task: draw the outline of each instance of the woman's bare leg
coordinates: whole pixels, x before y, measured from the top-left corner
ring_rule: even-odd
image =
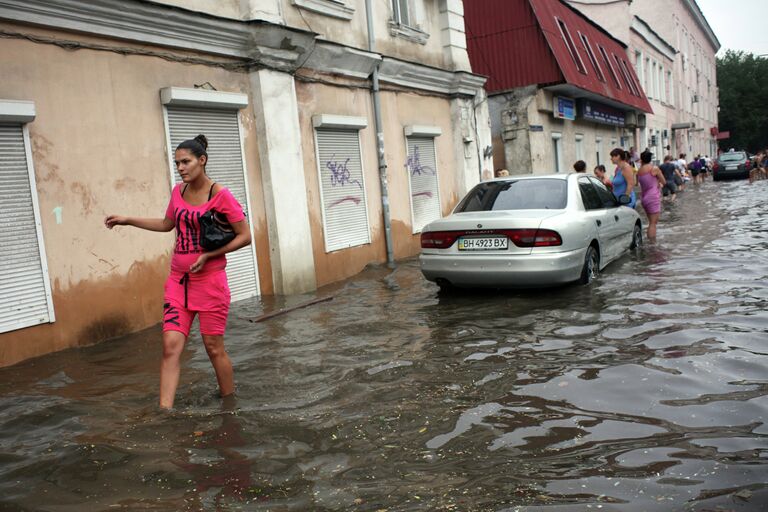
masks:
[[[165,331],[163,334],[163,352],[160,371],[160,408],[171,409],[173,406],[175,395],[179,380],[180,372],[180,357],[187,339],[185,335],[178,331]]]
[[[215,371],[222,398],[233,393],[234,393],[234,381],[232,364],[224,346],[224,339],[223,335],[207,335],[203,334],[202,336],[207,353]]]
[[[647,237],[652,240],[656,238],[657,226],[658,221],[660,213],[656,213],[654,214],[648,214],[649,224],[647,231]]]

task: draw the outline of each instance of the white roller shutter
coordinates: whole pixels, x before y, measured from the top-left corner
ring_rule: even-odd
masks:
[[[0,123],[0,232],[3,238],[0,247],[0,333],[54,321],[54,316],[41,229],[32,164],[28,160],[29,152],[25,140],[25,128],[19,123]]]
[[[333,251],[370,243],[370,235],[358,129],[316,128],[317,152],[321,189],[326,252]]]
[[[173,162],[173,153],[178,144],[185,140],[191,139],[200,134],[204,134],[209,140],[208,152],[209,158],[206,167],[207,174],[216,182],[228,188],[243,207],[248,218],[250,210],[247,191],[237,110],[190,107],[166,106],[170,141],[170,161]],[[227,275],[233,301],[249,298],[259,294],[257,269],[254,249],[252,245],[227,254]],[[181,182],[178,173],[173,169],[174,184]]]
[[[413,233],[419,233],[426,224],[441,217],[441,212],[437,171],[435,149],[435,142],[433,137],[427,137],[407,136],[408,157],[406,167],[409,177],[411,201]]]

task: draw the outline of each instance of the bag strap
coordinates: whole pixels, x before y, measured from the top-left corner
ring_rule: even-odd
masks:
[[[211,186],[210,191],[209,189],[208,201],[210,201],[212,197],[213,189],[216,184],[216,182],[214,182]],[[182,198],[188,186],[188,184],[185,184],[181,192],[181,196]]]

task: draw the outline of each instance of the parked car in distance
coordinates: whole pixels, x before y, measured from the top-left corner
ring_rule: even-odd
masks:
[[[597,179],[586,174],[572,173],[540,176],[515,176],[483,182],[474,187],[458,204],[450,215],[429,224],[422,230],[420,263],[423,276],[443,288],[458,287],[528,287],[551,286],[576,281],[589,284],[605,266],[642,243],[642,226],[637,211],[626,206],[630,199],[624,195],[621,202]]]
[[[752,162],[745,151],[728,151],[720,154],[713,167],[713,179],[716,181],[729,178],[748,178],[752,166]]]

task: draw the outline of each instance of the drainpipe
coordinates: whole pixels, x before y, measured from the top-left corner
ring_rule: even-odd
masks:
[[[382,121],[379,82],[379,63],[377,63],[373,69],[372,80],[372,93],[378,157],[378,165],[381,187],[381,197],[387,257],[387,263],[390,267],[394,266],[394,261],[388,188],[387,175],[387,166],[385,156],[383,125]],[[365,0],[368,35],[368,51],[374,53],[375,49],[372,12],[371,0]]]

